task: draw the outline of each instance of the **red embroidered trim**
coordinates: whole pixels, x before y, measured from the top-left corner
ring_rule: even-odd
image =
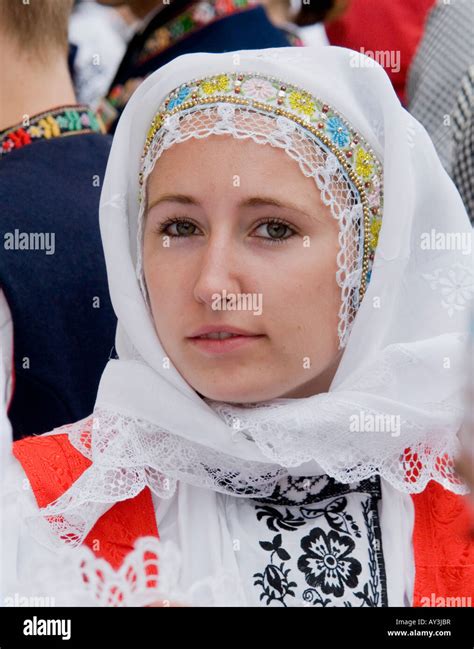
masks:
[[[58,498],[69,488],[90,465],[91,461],[83,456],[69,441],[67,434],[31,437],[14,442],[13,453],[20,462],[29,480],[39,507],[44,507]],[[96,556],[106,559],[114,569],[119,568],[128,552],[132,550],[135,541],[142,536],[159,536],[151,493],[146,487],[135,498],[116,503],[98,520],[85,539],[86,544]]]

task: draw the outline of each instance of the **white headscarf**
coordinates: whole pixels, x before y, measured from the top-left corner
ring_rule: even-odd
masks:
[[[131,98],[119,122],[108,163],[100,207],[100,222],[112,301],[118,320],[116,344],[119,360],[110,360],[103,374],[92,419],[53,432],[68,432],[71,442],[94,462],[70,489],[41,513],[63,515],[51,521],[57,532],[73,534],[80,543],[100,515],[117,501],[133,497],[147,485],[161,498],[173,498],[177,480],[189,485],[188,516],[204,507],[202,488],[193,503],[193,486],[207,487],[210,508],[216,491],[240,496],[269,495],[278,480],[288,474],[312,475],[324,472],[347,484],[378,473],[402,492],[421,492],[431,478],[460,494],[467,490],[452,471],[451,459],[457,448],[457,434],[463,418],[463,360],[468,304],[473,295],[472,260],[463,248],[452,249],[448,233],[470,238],[470,224],[458,192],[441,166],[427,133],[401,106],[383,69],[368,58],[342,48],[286,48],[218,54],[193,54],[179,57],[147,78]],[[383,163],[383,218],[370,280],[363,299],[343,341],[344,353],[329,392],[306,398],[274,400],[268,403],[238,406],[203,400],[173,367],[163,367],[166,354],[160,342],[136,272],[139,231],[139,173],[143,171],[142,151],[154,116],[168,94],[193,80],[239,74],[278,80],[324,101],[372,148],[371,161]],[[400,416],[400,434],[350,430],[352,416]],[[322,173],[334,173],[335,158],[327,155]],[[236,129],[228,112],[221,112],[222,121],[230,120],[226,133]],[[172,133],[180,119],[164,124]],[[444,249],[432,244],[444,238]],[[361,281],[361,268],[351,277]],[[197,132],[187,137],[204,137]]]

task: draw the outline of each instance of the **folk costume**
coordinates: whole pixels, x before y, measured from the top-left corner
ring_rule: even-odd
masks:
[[[116,322],[107,289],[107,282],[98,222],[99,199],[111,142],[97,116],[86,105],[76,104],[55,108],[30,117],[27,122],[11,126],[0,133],[0,201],[2,206],[0,262],[0,282],[11,311],[14,330],[14,353],[15,387],[9,413],[15,438],[44,432],[87,415],[93,406],[100,376],[112,349]]]
[[[110,360],[103,374],[92,416],[80,422],[16,444],[8,478],[10,510],[28,499],[29,514],[9,524],[14,540],[9,547],[28,547],[28,537],[49,548],[84,545],[119,570],[141,537],[156,537],[177,547],[182,561],[175,575],[183,591],[223,573],[232,577],[242,606],[419,606],[474,594],[474,546],[469,536],[470,513],[464,495],[469,490],[452,468],[463,414],[463,363],[469,302],[473,293],[471,265],[462,251],[421,245],[430,229],[469,232],[469,222],[462,201],[443,168],[424,129],[402,108],[384,71],[379,65],[349,65],[355,53],[341,48],[317,48],[286,48],[181,56],[150,76],[132,96],[117,127],[101,198],[100,219],[112,301],[118,318],[116,344],[118,359]],[[336,279],[341,290],[338,333],[343,356],[329,391],[308,397],[238,405],[203,399],[174,368],[163,363],[166,353],[154,329],[142,267],[143,224],[149,175],[163,151],[185,140],[221,134],[284,150],[317,186],[329,215],[340,224]],[[32,492],[19,488],[26,473]]]

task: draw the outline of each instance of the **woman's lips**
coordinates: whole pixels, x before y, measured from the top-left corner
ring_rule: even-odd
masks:
[[[233,351],[252,344],[265,337],[262,335],[236,335],[229,338],[217,339],[194,337],[189,338],[190,342],[203,352],[214,354],[221,354]]]

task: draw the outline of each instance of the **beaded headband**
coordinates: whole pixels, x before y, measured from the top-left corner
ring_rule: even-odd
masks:
[[[363,297],[370,275],[382,221],[383,195],[383,168],[369,144],[348,122],[340,113],[318,98],[298,87],[268,76],[255,73],[226,73],[187,82],[170,92],[163,101],[153,119],[147,134],[142,157],[142,167],[151,146],[168,117],[201,105],[228,103],[249,107],[261,113],[285,117],[309,131],[315,139],[334,154],[347,178],[358,193],[362,204],[364,243],[360,297]],[[139,175],[140,188],[143,184],[142,170]]]

